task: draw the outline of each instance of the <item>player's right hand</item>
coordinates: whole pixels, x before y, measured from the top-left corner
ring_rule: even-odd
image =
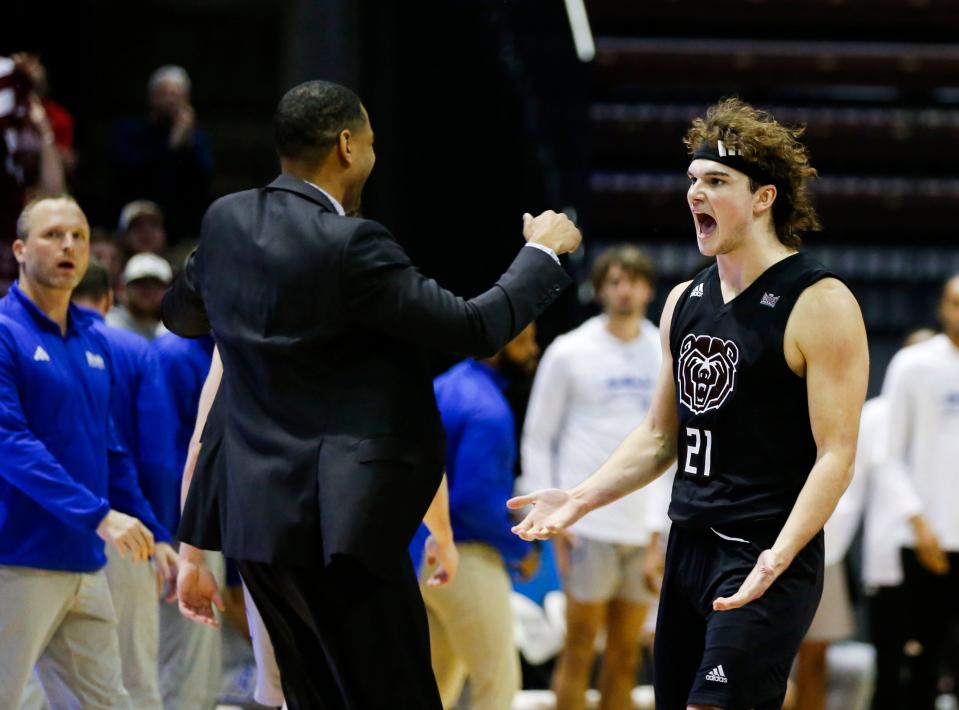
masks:
[[[100,538],[117,548],[121,557],[131,554],[133,559],[137,561],[146,561],[154,553],[155,547],[153,534],[141,521],[136,518],[111,509],[99,524],[96,531]]]
[[[916,551],[918,560],[925,569],[937,575],[946,575],[949,571],[949,560],[947,555],[943,550],[935,533],[922,516],[918,516],[913,525],[916,541]]]
[[[528,242],[540,244],[551,249],[557,254],[569,253],[575,251],[580,245],[582,238],[580,231],[576,226],[566,215],[549,210],[535,217],[527,213],[523,215],[523,234]]]
[[[525,540],[545,540],[566,529],[588,512],[586,504],[563,490],[553,488],[537,491],[528,495],[515,497],[507,501],[507,508],[518,509],[531,505],[533,509],[521,522],[512,528],[512,532]]]

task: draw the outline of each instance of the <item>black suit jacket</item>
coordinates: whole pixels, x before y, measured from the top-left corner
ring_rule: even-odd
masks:
[[[243,560],[313,565],[339,554],[355,555],[375,571],[389,570],[403,553],[437,489],[443,466],[443,436],[426,355],[428,346],[485,357],[499,350],[554,300],[571,279],[555,261],[538,249],[523,248],[508,270],[491,289],[471,300],[462,300],[419,273],[387,230],[376,222],[337,215],[326,195],[298,178],[283,174],[266,188],[232,194],[214,202],[203,219],[201,243],[163,300],[163,321],[171,331],[189,337],[213,331],[224,365],[224,376],[204,435],[203,448],[179,532],[180,539]]]

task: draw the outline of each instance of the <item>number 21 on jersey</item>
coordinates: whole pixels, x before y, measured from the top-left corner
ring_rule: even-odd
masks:
[[[688,474],[699,475],[706,477],[710,476],[710,469],[712,438],[711,430],[702,430],[691,427],[687,427],[686,457],[685,461],[684,472]],[[700,451],[704,445],[704,451]]]

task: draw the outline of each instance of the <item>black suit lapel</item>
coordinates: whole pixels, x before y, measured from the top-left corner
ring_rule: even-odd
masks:
[[[268,190],[281,190],[293,193],[313,202],[331,212],[337,213],[330,199],[318,189],[309,183],[297,177],[287,174],[281,174],[271,183],[265,188]]]

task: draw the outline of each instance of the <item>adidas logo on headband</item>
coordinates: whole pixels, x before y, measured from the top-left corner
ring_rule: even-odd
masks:
[[[717,143],[717,151],[720,157],[735,156],[742,156],[742,152],[735,148],[727,148],[723,141],[719,140]]]

